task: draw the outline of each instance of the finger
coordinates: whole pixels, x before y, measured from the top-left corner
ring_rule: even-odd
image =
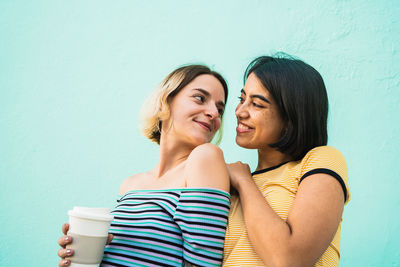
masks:
[[[59,249],[58,252],[58,256],[62,258],[69,257],[67,256],[72,256],[74,254],[74,250],[72,249]]]
[[[69,229],[69,223],[64,223],[62,226],[62,231],[64,234],[65,235],[66,235]]]
[[[70,266],[70,262],[71,264],[70,260],[62,259],[63,260],[60,260],[58,265],[60,266],[58,267]]]
[[[108,234],[107,245],[110,244],[113,238],[113,235],[112,234]]]
[[[71,243],[72,241],[72,237],[70,236],[65,236],[67,235],[63,236],[58,239],[58,243],[60,246],[65,248],[66,245]]]

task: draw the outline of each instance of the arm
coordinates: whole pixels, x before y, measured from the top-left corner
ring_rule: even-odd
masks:
[[[224,158],[222,150],[218,146],[211,144],[207,143],[198,146],[191,152],[186,163],[185,172],[186,184],[188,188],[196,188],[202,187],[211,188],[215,188],[223,190],[229,193],[230,184],[228,170]]]
[[[221,266],[223,258],[223,250],[225,234],[229,211],[230,204],[229,187],[229,176],[222,150],[213,144],[202,144],[194,149],[191,153],[186,162],[184,174],[187,188],[199,189],[195,191],[187,191],[182,193],[178,204],[176,210],[174,218],[176,222],[182,230],[182,236],[185,248],[183,254],[184,260],[188,263],[198,266]],[[209,189],[218,189],[226,192],[213,191]]]
[[[229,166],[232,184],[239,193],[248,235],[254,249],[266,265],[271,266],[309,266],[316,262],[328,247],[336,232],[339,225],[344,204],[343,190],[337,180],[326,174],[316,174],[308,176],[300,185],[295,199],[286,221],[282,220],[272,209],[253,181],[248,165],[240,163],[234,163]]]

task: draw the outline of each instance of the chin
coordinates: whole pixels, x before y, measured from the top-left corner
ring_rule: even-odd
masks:
[[[260,148],[260,144],[253,144],[255,143],[250,141],[239,137],[236,137],[236,144],[241,147],[243,148],[250,149],[256,149]]]
[[[250,148],[248,147],[249,143],[244,141],[237,137],[236,140],[236,144],[241,147],[246,148]]]

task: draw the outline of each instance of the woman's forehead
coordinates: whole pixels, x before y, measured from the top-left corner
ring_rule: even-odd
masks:
[[[222,98],[223,102],[225,98],[225,91],[222,84],[221,83],[217,78],[212,75],[208,74],[203,74],[198,76],[194,79],[187,85],[182,89],[185,90],[191,91],[195,90],[200,91],[211,96],[216,97]]]
[[[264,95],[268,96],[269,95],[269,91],[264,86],[258,77],[253,73],[251,73],[246,81],[244,88],[242,89],[243,93],[247,94],[251,93],[255,93]]]

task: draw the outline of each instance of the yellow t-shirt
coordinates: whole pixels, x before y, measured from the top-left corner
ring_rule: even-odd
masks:
[[[331,175],[338,180],[341,184],[345,194],[345,203],[349,202],[350,196],[348,186],[347,167],[345,159],[341,153],[333,147],[326,146],[322,146],[311,149],[301,161],[290,162],[263,170],[257,171],[253,173],[253,178],[256,184],[273,210],[284,220],[286,220],[296,195],[300,181],[310,175],[317,173],[326,173]],[[241,204],[238,196],[234,195],[231,198],[231,206],[225,241],[223,266],[265,266],[253,249],[248,237],[244,221]],[[338,266],[340,255],[339,251],[340,245],[340,233],[341,225],[339,224],[338,230],[328,248],[314,266]]]

